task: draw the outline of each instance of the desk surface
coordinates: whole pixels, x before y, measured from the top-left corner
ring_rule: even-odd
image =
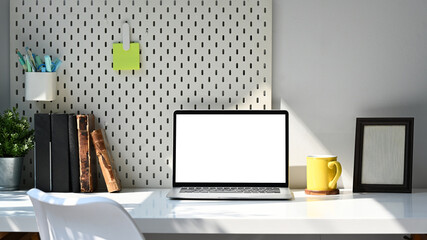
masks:
[[[340,195],[328,196],[306,196],[303,191],[297,190],[293,191],[295,199],[286,201],[215,201],[171,200],[166,198],[167,189],[126,189],[120,193],[111,194],[107,193],[80,194],[66,193],[51,193],[56,196],[77,197],[83,197],[96,195],[110,198],[122,204],[134,219],[141,231],[147,233],[225,233],[248,234],[333,234],[338,233],[347,234],[382,233],[396,234],[407,233],[427,233],[427,189],[414,190],[413,194],[359,193],[353,193],[349,190],[342,190]],[[0,232],[7,231],[21,231],[32,232],[37,231],[36,221],[31,203],[23,190],[12,192],[0,192]]]

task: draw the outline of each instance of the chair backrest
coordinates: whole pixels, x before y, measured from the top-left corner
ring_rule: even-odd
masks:
[[[102,197],[66,198],[55,197],[47,194],[37,189],[33,188],[27,192],[32,202],[34,209],[41,239],[44,240],[58,240],[81,239],[86,240],[97,239],[105,239],[112,240],[119,239],[144,240],[143,236],[139,231],[128,212],[118,203],[110,199]]]

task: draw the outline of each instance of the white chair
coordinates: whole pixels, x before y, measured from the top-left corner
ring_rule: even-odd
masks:
[[[41,239],[44,240],[70,240],[74,239],[83,240],[92,240],[104,239],[113,240],[117,239],[144,240],[143,236],[139,231],[128,212],[118,203],[110,199],[102,197],[68,198],[60,198],[51,196],[40,190],[33,188],[27,192],[32,202]]]

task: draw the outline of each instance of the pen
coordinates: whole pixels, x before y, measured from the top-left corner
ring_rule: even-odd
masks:
[[[28,59],[28,57],[29,56],[25,55],[25,61],[27,68],[27,72],[31,72],[31,67],[30,63]]]
[[[46,65],[45,64],[41,64],[37,67],[37,71],[42,71],[43,68],[46,69]],[[46,72],[45,70],[44,72]]]
[[[24,61],[24,58],[17,48],[16,49],[16,54],[18,55],[19,59],[22,59],[20,60]]]
[[[36,54],[34,58],[37,65],[38,66],[36,66],[38,70],[39,68],[39,67],[42,63],[42,62],[39,56],[37,55]]]
[[[46,71],[48,72],[52,72],[52,65],[51,61],[50,56],[47,55],[43,58],[45,58]]]
[[[30,60],[31,60],[31,64],[32,63],[35,68],[36,66],[36,65],[35,61],[33,57],[33,55],[31,51],[27,46],[26,49],[26,50]]]
[[[56,72],[60,66],[62,62],[62,61],[57,58],[56,58],[52,65],[53,65],[52,70],[52,72]]]
[[[24,60],[18,56],[18,60],[21,65],[24,69],[26,72],[28,68],[27,69],[27,65],[26,65]]]
[[[28,72],[36,72],[36,71],[34,67],[29,59],[28,55],[25,55],[26,63],[27,61]]]
[[[27,70],[28,69],[26,63],[25,65],[25,61],[18,56],[18,60],[21,65],[24,69],[26,72]]]

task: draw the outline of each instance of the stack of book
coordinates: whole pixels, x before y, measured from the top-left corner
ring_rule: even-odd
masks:
[[[97,170],[96,157],[97,155],[109,192],[116,192],[121,190],[120,180],[115,169],[113,160],[109,151],[108,142],[103,131],[99,130],[94,130],[95,122],[95,118],[93,114],[82,115],[68,114],[35,114],[34,118],[35,124],[35,187],[43,191],[62,192],[95,192],[97,184]]]

